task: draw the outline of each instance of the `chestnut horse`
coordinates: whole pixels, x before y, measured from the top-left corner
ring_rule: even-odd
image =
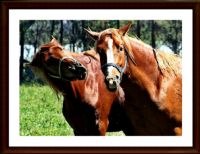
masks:
[[[99,60],[90,53],[95,52],[91,50],[81,54],[70,52],[65,52],[62,46],[53,38],[51,42],[40,47],[40,50],[36,54],[33,59],[30,65],[33,71],[43,79],[58,93],[62,94],[64,98],[63,105],[63,114],[65,118],[70,125],[73,129],[75,135],[105,135],[108,127],[108,119],[111,107],[114,101],[115,106],[120,103],[124,101],[124,93],[120,87],[118,91],[112,92],[108,91],[104,82],[104,76],[102,72],[101,72]],[[111,121],[113,116],[110,116]],[[111,132],[114,129],[110,128]],[[118,131],[121,130],[120,128],[116,130]]]
[[[134,85],[136,83],[143,91],[147,93],[150,99],[162,113],[168,116],[168,119],[173,121],[173,130],[176,135],[182,135],[182,72],[181,59],[178,55],[167,53],[160,51],[156,51],[150,46],[135,38],[132,38],[127,35],[127,33],[131,25],[130,23],[119,29],[110,28],[98,33],[86,29],[86,31],[96,42],[96,51],[99,53],[101,61],[102,69],[106,78],[106,83],[109,90],[113,91],[117,90],[122,79],[122,75],[126,73],[127,77],[124,82],[126,83],[129,79]],[[147,97],[145,95],[135,96],[136,97]],[[125,97],[128,92],[125,90]]]

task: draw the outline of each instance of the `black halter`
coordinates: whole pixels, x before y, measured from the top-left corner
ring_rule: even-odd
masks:
[[[125,62],[125,64],[123,68],[117,65],[118,64],[111,63],[107,63],[103,65],[102,66],[102,70],[103,70],[108,67],[111,66],[115,68],[120,72],[120,74],[121,78],[127,66],[127,62],[128,64],[127,59],[127,55],[124,57],[126,57]]]

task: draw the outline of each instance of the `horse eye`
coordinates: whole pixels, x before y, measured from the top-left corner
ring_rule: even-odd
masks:
[[[120,52],[123,51],[123,47],[121,46],[119,46],[119,50]]]

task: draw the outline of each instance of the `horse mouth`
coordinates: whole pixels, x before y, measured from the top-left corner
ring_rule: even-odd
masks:
[[[79,63],[77,66],[77,70],[76,68],[77,74],[77,78],[80,80],[85,80],[87,76],[87,70],[83,65]]]
[[[78,63],[73,64],[68,66],[67,69],[68,72],[66,76],[66,78],[70,78],[69,80],[73,81],[74,80],[85,80],[87,76],[87,69],[81,64],[77,62]]]
[[[85,80],[87,77],[87,70],[85,68],[84,72],[79,73],[81,74],[78,73],[77,75],[77,79],[80,80]]]

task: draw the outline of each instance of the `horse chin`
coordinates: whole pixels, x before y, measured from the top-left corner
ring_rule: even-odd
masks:
[[[69,75],[69,73],[65,76],[66,75],[63,75],[63,79],[67,81],[71,81],[80,80],[85,80],[87,77],[87,73],[86,72],[84,73],[76,73],[72,72],[74,73],[71,72],[70,74],[72,75]]]

